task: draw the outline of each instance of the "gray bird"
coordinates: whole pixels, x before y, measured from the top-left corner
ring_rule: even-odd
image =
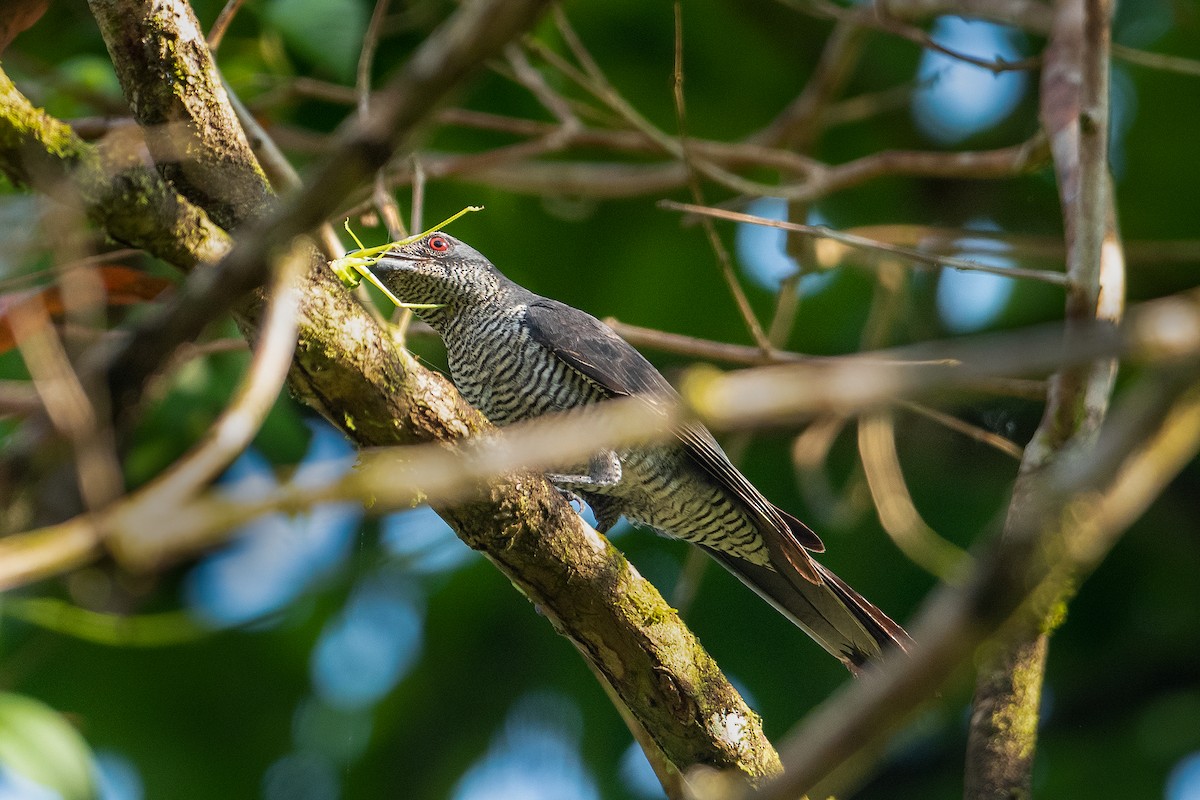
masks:
[[[825,550],[822,541],[805,524],[772,504],[734,467],[710,432],[698,423],[679,426],[670,444],[598,453],[575,474],[551,474],[546,476],[559,488],[582,496],[592,508],[603,533],[621,517],[699,546],[780,611],[854,672],[890,644],[905,649],[910,641],[905,631],[809,554]],[[584,312],[521,287],[503,275],[481,253],[447,234],[436,232],[386,254],[371,269],[395,296],[406,302],[441,305],[416,312],[444,339],[452,379],[467,401],[500,426],[617,397],[637,395],[674,396],[673,388],[641,354],[600,321]]]

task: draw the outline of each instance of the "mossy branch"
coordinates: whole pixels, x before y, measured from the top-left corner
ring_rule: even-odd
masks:
[[[778,772],[779,761],[760,724],[678,616],[603,537],[587,527],[543,478],[525,475],[490,482],[485,500],[439,510],[465,542],[486,554],[578,649],[677,771],[699,765],[735,771],[754,781]],[[449,440],[485,430],[487,423],[442,376],[424,369],[407,353],[395,350],[390,337],[323,266],[310,272],[303,289],[297,351],[289,377],[291,389],[362,447]],[[184,268],[215,262],[231,251],[229,236],[153,171],[141,167],[125,192],[106,179],[95,150],[71,136],[64,125],[38,112],[35,126],[16,113],[0,135],[0,167],[15,178],[80,204],[106,231]],[[388,112],[403,119],[408,131],[436,99],[490,52],[461,37],[489,35],[485,6],[503,5],[502,20],[514,36],[542,3],[476,3],[463,7],[468,19],[440,41],[455,56],[444,60],[452,81],[427,73],[440,62],[427,58],[399,80],[398,89],[417,89],[422,109],[404,105],[399,94],[380,103],[384,117],[370,119],[350,142],[353,152],[369,154],[337,181],[358,180],[400,142],[391,129],[384,131]],[[238,245],[246,244],[237,292],[204,309],[210,317],[262,274],[261,263],[283,233],[255,237],[262,231],[246,226]],[[73,565],[96,557],[96,540],[78,534],[61,556]],[[41,172],[70,177],[81,164],[87,176],[64,188],[36,179]],[[229,277],[226,271],[196,270],[197,292]],[[289,218],[285,239],[308,228],[313,208]],[[31,109],[6,78],[4,108]],[[118,73],[134,76],[134,86],[158,78],[118,64]],[[259,300],[242,307],[251,337]]]
[[[215,264],[231,248],[232,241],[224,230],[144,164],[120,141],[109,141],[96,146],[81,140],[67,125],[34,107],[0,68],[0,169],[14,184],[30,186],[58,201],[80,207],[91,220],[115,239],[138,247],[186,270],[202,264]]]

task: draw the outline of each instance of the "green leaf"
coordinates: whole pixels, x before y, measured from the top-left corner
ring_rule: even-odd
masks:
[[[7,769],[60,794],[63,800],[90,800],[95,797],[91,751],[81,735],[56,711],[38,700],[19,694],[0,693],[0,765]]]
[[[319,68],[348,83],[352,84],[367,22],[365,10],[356,0],[270,0],[265,14],[290,47]]]

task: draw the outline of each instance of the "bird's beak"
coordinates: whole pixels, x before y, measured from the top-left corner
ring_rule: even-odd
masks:
[[[420,263],[426,259],[414,254],[407,254],[401,251],[393,251],[387,253],[380,259],[380,263],[398,264],[399,265]]]
[[[389,271],[399,271],[414,270],[416,266],[426,260],[418,255],[412,255],[399,252],[389,252],[368,268],[376,275],[380,276]]]

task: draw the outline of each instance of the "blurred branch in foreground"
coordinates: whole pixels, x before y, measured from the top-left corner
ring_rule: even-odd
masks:
[[[206,548],[223,538],[231,527],[265,511],[301,509],[318,502],[341,500],[373,501],[375,511],[405,507],[425,499],[440,505],[470,497],[490,478],[523,468],[541,469],[586,458],[596,451],[667,436],[680,411],[669,399],[654,405],[635,400],[606,403],[576,414],[519,425],[462,442],[455,452],[444,443],[364,453],[358,471],[320,489],[280,493],[248,504],[207,494],[184,508],[165,510],[145,498],[119,500],[107,513],[0,540],[0,586],[26,582],[16,555],[26,549],[22,543],[87,527],[112,538],[116,556],[131,566],[145,568]],[[692,370],[683,381],[683,397],[702,421],[723,430],[784,423],[824,413],[848,415],[886,406],[905,398],[954,391],[980,377],[1037,372],[1117,354],[1149,363],[1192,363],[1200,349],[1200,297],[1190,293],[1139,304],[1121,328],[1098,322],[1083,328],[1080,335],[1064,339],[1061,326],[1053,325],[959,341],[881,351],[831,364],[791,364],[770,366],[722,375],[703,369]],[[155,521],[153,525],[134,524],[138,519]]]

